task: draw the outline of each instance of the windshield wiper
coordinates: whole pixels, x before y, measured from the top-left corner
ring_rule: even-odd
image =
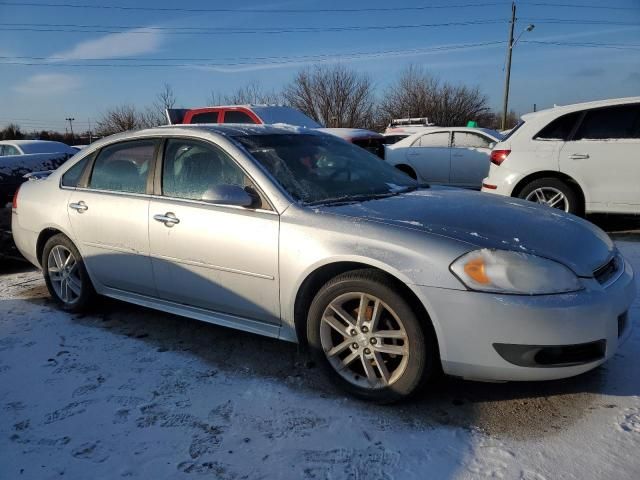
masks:
[[[361,202],[364,201],[390,197],[404,192],[385,192],[387,193],[373,194],[368,194],[346,195],[336,197],[332,197],[316,201],[306,203],[307,205],[314,206],[328,204],[334,205],[338,205]]]

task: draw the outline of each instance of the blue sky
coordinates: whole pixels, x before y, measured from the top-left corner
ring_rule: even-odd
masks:
[[[281,88],[299,69],[318,63],[341,63],[371,76],[380,94],[408,64],[419,64],[443,80],[479,86],[489,96],[491,106],[500,108],[503,89],[505,50],[511,2],[498,0],[458,0],[430,2],[425,0],[289,1],[244,1],[227,2],[147,0],[128,3],[121,0],[35,0],[31,3],[150,7],[157,10],[135,10],[26,6],[20,1],[0,3],[0,90],[2,94],[0,126],[14,120],[26,130],[45,128],[64,129],[66,116],[76,117],[76,130],[83,130],[107,108],[121,103],[149,104],[165,82],[171,84],[181,106],[203,105],[212,92],[227,93],[250,82],[258,82],[267,90]],[[514,50],[511,97],[511,107],[521,114],[531,110],[535,102],[539,108],[600,98],[640,95],[640,0],[612,0],[606,3],[593,0],[518,1],[517,35],[530,23],[537,25],[534,31],[525,33]],[[392,26],[394,28],[326,31],[322,28]],[[237,12],[204,12],[165,10],[160,9],[231,9]],[[288,10],[350,9],[354,12],[282,12]],[[267,33],[259,29],[283,30],[314,28],[320,31]],[[157,68],[141,64],[177,63],[182,65]],[[409,10],[403,8],[453,5],[465,6]],[[129,64],[135,67],[99,67],[94,64]],[[193,28],[207,28],[207,35],[194,34]],[[480,22],[476,24],[437,26],[433,24]],[[6,62],[35,63],[39,65],[11,65]],[[558,5],[581,4],[581,9]],[[594,49],[584,44],[609,45]],[[452,45],[475,45],[451,50]],[[77,31],[29,31],[25,29]],[[229,33],[241,29],[252,33]],[[241,11],[254,9],[280,12]],[[382,10],[358,11],[364,8]]]

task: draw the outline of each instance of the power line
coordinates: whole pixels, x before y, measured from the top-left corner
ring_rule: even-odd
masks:
[[[449,27],[498,24],[507,23],[503,20],[487,19],[486,20],[417,24],[391,25],[350,26],[338,27],[292,27],[288,28],[274,27],[238,28],[230,29],[201,27],[188,30],[173,30],[169,27],[145,27],[133,26],[129,31],[121,27],[97,26],[97,28],[79,25],[70,28],[54,25],[49,27],[43,24],[41,28],[25,27],[3,28],[3,31],[55,32],[78,33],[95,33],[147,35],[154,34],[159,30],[168,35],[226,35],[249,34],[312,33],[358,31],[372,31],[406,29]],[[181,27],[186,29],[192,27]]]
[[[322,54],[314,56],[271,57],[272,61],[256,60],[270,57],[239,57],[248,61],[239,61],[220,63],[94,63],[62,63],[42,61],[33,62],[29,61],[8,61],[0,62],[1,65],[43,66],[62,67],[107,67],[124,68],[157,67],[227,67],[252,66],[298,63],[302,61],[350,60],[364,58],[403,56],[414,54],[426,54],[447,51],[471,49],[481,47],[502,45],[505,41],[482,42],[452,45],[444,45],[414,49],[367,52],[359,52],[347,54]],[[22,57],[6,57],[0,59],[22,59]],[[44,57],[34,57],[41,61]],[[216,59],[209,59],[215,62]],[[140,61],[145,59],[136,59]]]
[[[551,7],[569,8],[592,9],[615,10],[638,10],[638,7],[630,7],[616,6],[604,5],[582,4],[551,3],[547,2],[520,2],[524,5]]]
[[[591,42],[572,42],[550,41],[522,40],[521,43],[535,44],[540,45],[546,45],[569,46],[592,48],[606,48],[611,49],[634,50],[640,49],[640,44],[606,44]]]
[[[251,13],[275,14],[282,13],[352,13],[375,12],[419,11],[436,9],[481,8],[492,6],[500,6],[508,4],[508,2],[463,3],[416,6],[394,7],[339,8],[297,9],[293,8],[281,9],[273,9],[255,8],[243,9],[221,8],[147,7],[112,5],[97,5],[72,3],[55,3],[49,2],[45,3],[0,1],[0,5],[19,7],[40,7],[87,9],[116,10],[129,11],[158,12],[216,13],[238,13],[242,14]]]
[[[518,19],[527,22],[534,22],[537,24],[556,24],[579,25],[605,25],[628,26],[640,26],[639,22],[628,22],[611,20],[589,19],[573,19],[551,18],[521,17]]]
[[[475,42],[474,43],[442,45],[429,47],[421,47],[409,49],[395,50],[387,50],[344,52],[327,53],[306,55],[272,56],[250,57],[186,58],[169,57],[165,58],[155,57],[150,58],[138,57],[123,57],[109,58],[110,61],[128,61],[144,62],[157,61],[161,62],[186,61],[203,61],[210,62],[229,61],[233,62],[240,61],[254,61],[275,60],[279,61],[288,60],[308,60],[321,59],[332,57],[374,56],[398,54],[423,53],[435,51],[462,49],[505,43],[502,41]],[[21,60],[63,61],[70,60],[64,57],[22,56],[0,56],[0,59]],[[89,61],[97,61],[106,60],[103,58],[83,58],[76,60]],[[224,65],[236,65],[234,64],[221,64]]]

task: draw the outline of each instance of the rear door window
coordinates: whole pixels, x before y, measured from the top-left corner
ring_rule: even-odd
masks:
[[[93,189],[135,193],[146,193],[147,179],[157,144],[157,140],[135,140],[116,144],[103,148],[96,159],[88,186]]]
[[[487,138],[475,133],[469,132],[454,132],[453,143],[453,147],[462,148],[489,148],[491,141]]]
[[[412,145],[415,147],[440,147],[445,148],[450,146],[450,134],[447,132],[439,132],[435,133],[429,133],[422,136]]]
[[[219,111],[208,111],[210,112],[205,112],[194,114],[191,119],[190,123],[196,124],[205,123],[219,123]]]
[[[547,140],[564,141],[568,140],[575,127],[576,123],[582,115],[582,112],[574,112],[561,116],[554,120],[541,130],[534,138],[538,140]]]
[[[224,123],[230,123],[251,124],[257,123],[246,113],[242,111],[231,110],[224,112]]]
[[[640,138],[640,104],[635,104],[591,110],[587,111],[583,120],[575,136],[575,140],[585,139],[590,140],[623,139],[636,139]]]

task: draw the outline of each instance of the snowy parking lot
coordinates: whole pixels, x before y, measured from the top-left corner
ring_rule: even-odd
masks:
[[[611,361],[589,373],[569,380],[521,384],[487,384],[444,379],[411,401],[385,408],[360,402],[339,392],[290,344],[103,299],[91,315],[70,315],[57,310],[50,300],[39,272],[20,263],[4,263],[0,272],[0,478],[187,478],[203,476],[216,479],[292,478],[327,479],[498,478],[536,480],[562,478],[589,479],[636,479],[640,477],[640,336],[638,328]],[[618,247],[640,272],[640,235],[619,235]],[[634,324],[640,323],[640,304],[637,299],[629,317]]]

